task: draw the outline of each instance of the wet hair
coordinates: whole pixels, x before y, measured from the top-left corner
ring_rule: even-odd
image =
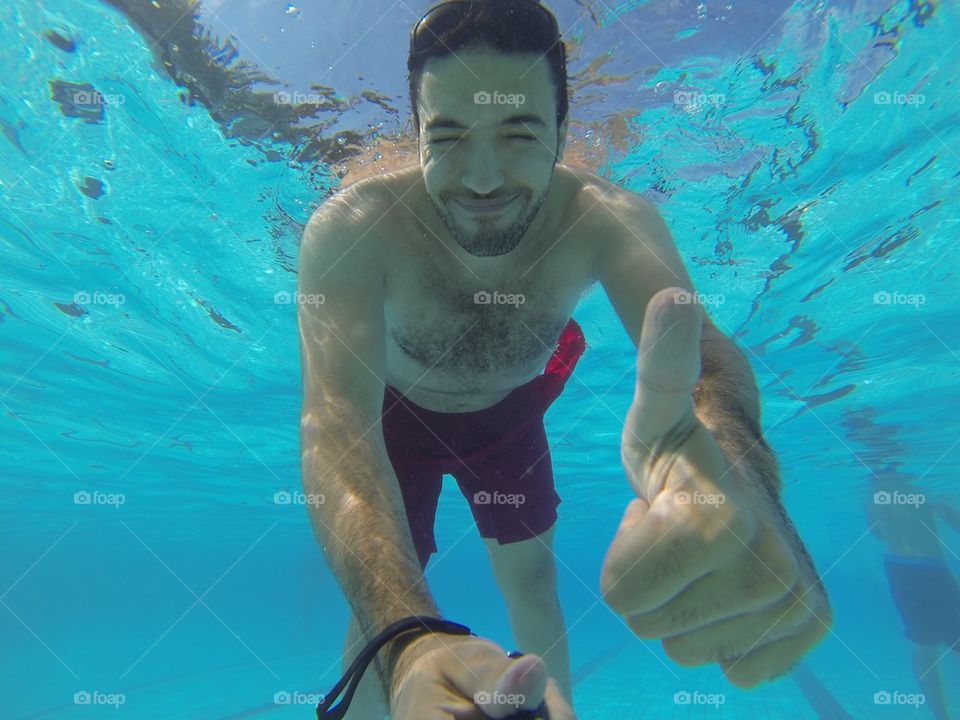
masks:
[[[487,0],[471,4],[461,22],[448,27],[432,27],[433,32],[425,31],[426,42],[415,53],[412,47],[407,61],[410,98],[414,131],[419,135],[419,119],[417,106],[423,69],[429,59],[449,56],[464,49],[490,50],[500,53],[535,53],[543,56],[547,61],[555,91],[556,101],[556,122],[558,130],[568,113],[568,84],[565,46],[562,40],[545,36],[514,20],[512,10],[530,0]]]

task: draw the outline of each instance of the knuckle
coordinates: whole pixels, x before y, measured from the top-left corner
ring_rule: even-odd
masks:
[[[665,654],[682,667],[695,667],[707,664],[716,659],[718,653],[706,651],[689,640],[680,636],[663,639],[662,644]]]
[[[688,648],[679,647],[669,639],[662,641],[662,646],[665,654],[675,663],[683,667],[695,667],[698,663],[693,660]]]
[[[622,586],[622,581],[623,577],[620,572],[619,564],[616,560],[611,558],[605,563],[601,572],[600,585],[601,594],[606,604],[613,610],[619,614],[624,614],[624,603],[626,599]]]
[[[800,645],[800,655],[805,653],[819,643],[830,630],[832,622],[832,618],[825,621],[817,614],[808,614],[807,619],[799,625],[796,632]]]
[[[777,611],[777,624],[781,626],[795,628],[805,622],[810,617],[811,612],[807,603],[807,599],[801,594],[795,593],[790,593],[778,604]]]
[[[647,640],[654,640],[668,635],[673,624],[668,616],[661,610],[653,612],[635,615],[627,619],[627,623],[636,635]]]
[[[644,639],[656,639],[662,637],[665,633],[664,623],[660,617],[652,616],[634,615],[626,619],[627,624],[637,637]]]
[[[728,681],[738,689],[747,690],[754,688],[766,679],[763,669],[759,668],[750,658],[742,657],[721,660],[721,666]]]

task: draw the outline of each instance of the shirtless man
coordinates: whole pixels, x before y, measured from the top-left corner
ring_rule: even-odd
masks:
[[[414,615],[440,616],[422,574],[434,546],[433,523],[442,472],[454,475],[473,512],[524,656],[515,660],[489,639],[432,632],[394,639],[379,651],[348,711],[348,720],[421,720],[501,718],[545,704],[553,720],[573,720],[569,662],[552,546],[557,503],[542,415],[562,390],[585,344],[571,313],[586,290],[599,281],[638,351],[637,384],[622,434],[621,459],[637,499],[629,504],[605,559],[599,583],[604,599],[638,637],[661,639],[668,655],[682,665],[720,664],[731,683],[744,689],[783,674],[825,634],[832,620],[829,604],[812,561],[782,507],[777,462],[761,435],[758,389],[746,358],[690,298],[694,288],[664,223],[655,209],[635,194],[560,163],[567,129],[565,57],[554,17],[533,0],[442,3],[423,16],[411,36],[411,95],[420,166],[360,181],[323,203],[304,229],[298,291],[304,390],[301,435],[304,489],[326,499],[309,507],[315,532],[353,610],[343,659],[346,668],[364,645],[393,622]],[[494,494],[526,496],[522,504],[483,503]],[[493,701],[495,689],[517,701],[511,706]]]
[[[939,535],[938,520],[960,532],[960,513],[951,502],[924,494],[907,482],[883,480],[875,485],[876,493],[867,498],[864,508],[872,532],[885,546],[884,564],[890,590],[903,622],[905,636],[912,643],[915,673],[935,720],[950,720],[940,674],[940,661],[952,650],[955,657],[960,658],[960,585],[947,563],[943,553],[944,544]]]

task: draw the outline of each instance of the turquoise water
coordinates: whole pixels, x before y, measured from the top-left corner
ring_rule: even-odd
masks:
[[[151,51],[152,43],[116,9],[93,0],[3,5],[0,110],[3,206],[0,215],[0,331],[3,345],[0,533],[0,718],[95,717],[178,718],[309,717],[311,704],[276,704],[277,692],[321,693],[336,682],[348,609],[311,533],[305,506],[275,499],[299,491],[299,364],[295,313],[274,294],[295,289],[300,225],[338,179],[332,162],[299,162],[282,137],[251,144],[255,130],[199,102],[189,106]],[[744,5],[556,3],[561,23],[577,41],[571,135],[608,152],[596,171],[658,202],[700,292],[724,297],[709,310],[717,325],[747,350],[762,394],[765,432],[782,465],[785,504],[822,574],[836,613],[833,631],[803,663],[855,718],[932,718],[927,708],[876,705],[875,692],[920,693],[882,566],[882,551],[862,511],[875,477],[906,478],[933,497],[956,488],[958,371],[956,209],[960,147],[955,69],[960,58],[956,3],[799,3],[755,15]],[[636,640],[599,599],[599,568],[631,492],[618,460],[621,422],[632,395],[635,352],[599,287],[575,311],[590,345],[565,393],[546,415],[561,504],[556,546],[580,720],[616,718],[820,718],[793,677],[745,693],[731,688],[717,668],[681,669],[655,643]],[[505,611],[466,504],[449,481],[442,496],[428,581],[445,615],[508,647],[513,645]],[[365,128],[371,114],[390,127],[404,117],[371,103],[337,116],[338,128]],[[102,110],[71,115],[57,92],[95,90],[104,98]],[[960,667],[953,656],[940,665],[960,717]],[[403,8],[370,2],[404,28],[425,3]],[[677,704],[677,692],[723,695],[723,705]],[[943,529],[944,555],[960,572],[960,537]],[[76,693],[122,696],[120,707],[77,703]],[[306,4],[299,16],[274,5],[285,23],[318,22]],[[359,71],[370,59],[360,55],[339,64]]]

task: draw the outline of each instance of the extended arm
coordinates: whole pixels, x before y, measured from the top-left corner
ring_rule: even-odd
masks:
[[[387,456],[380,419],[384,392],[385,353],[383,307],[383,269],[371,235],[344,202],[330,201],[312,217],[304,232],[300,260],[298,306],[303,384],[301,431],[302,475],[311,519],[326,560],[339,581],[359,623],[369,639],[400,618],[416,614],[437,615],[437,610],[424,580],[408,526],[396,475]],[[394,642],[379,652],[377,665],[388,696],[400,645]]]
[[[729,463],[743,470],[746,482],[752,483],[766,491],[773,498],[779,498],[782,486],[776,457],[763,437],[760,422],[760,396],[754,375],[747,359],[734,342],[718,330],[708,319],[704,321],[701,343],[701,375],[693,394],[696,414],[713,435]]]
[[[701,374],[693,394],[696,415],[715,436],[728,461],[745,469],[748,481],[757,483],[775,497],[779,495],[780,483],[777,461],[761,434],[759,392],[749,362],[733,341],[716,328],[704,311],[701,344]],[[668,287],[675,286],[689,289],[692,301],[698,297],[664,221],[652,205],[632,194],[623,194],[620,206],[607,223],[611,230],[597,259],[596,273],[631,340],[638,346],[647,305],[656,292]]]
[[[761,436],[759,393],[748,362],[739,349],[710,323],[659,214],[646,202],[624,198],[615,217],[621,227],[612,226],[597,263],[597,274],[637,350],[637,381],[621,439],[621,459],[637,498],[630,502],[605,559],[600,581],[604,598],[640,638],[661,638],[666,654],[684,666],[719,662],[730,682],[745,688],[784,674],[828,632],[833,614],[813,563],[781,504],[777,461]]]

